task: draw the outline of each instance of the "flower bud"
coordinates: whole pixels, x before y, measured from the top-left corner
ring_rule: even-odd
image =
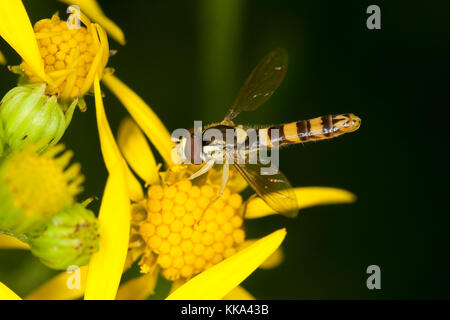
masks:
[[[77,203],[70,207],[53,216],[37,230],[27,235],[29,240],[28,242],[31,248],[31,252],[40,259],[42,263],[51,268],[61,270],[73,265],[81,266],[87,264],[92,254],[99,250],[99,237],[97,220],[93,212],[87,209],[82,205]]]
[[[18,86],[9,91],[3,98],[0,103],[0,121],[3,128],[3,138],[0,132],[0,145],[2,140],[5,148],[20,149],[31,143],[38,143],[43,146],[40,151],[44,150],[50,146],[55,145],[62,137],[71,120],[77,100],[74,100],[70,105],[58,103],[57,96],[49,96],[45,95],[46,83],[37,83]]]
[[[0,158],[3,154],[4,150],[4,143],[5,139],[4,138],[4,134],[3,125],[1,121],[0,122]]]

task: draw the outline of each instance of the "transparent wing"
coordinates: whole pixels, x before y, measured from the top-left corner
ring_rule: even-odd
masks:
[[[256,193],[260,197],[275,211],[288,217],[295,217],[298,213],[298,207],[296,195],[290,183],[284,175],[280,172],[273,175],[262,175],[260,170],[263,166],[260,164],[234,164],[235,167],[240,173]]]
[[[224,121],[230,121],[243,111],[249,111],[257,109],[262,104],[269,99],[282,82],[286,74],[288,58],[286,50],[278,48],[272,51],[263,58],[261,60],[249,76],[240,90],[235,101],[225,117]]]

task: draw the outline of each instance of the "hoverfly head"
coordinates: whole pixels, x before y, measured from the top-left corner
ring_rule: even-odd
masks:
[[[174,164],[178,165],[186,163],[186,158],[187,160],[185,153],[186,141],[187,141],[186,137],[181,137],[183,138],[177,139],[175,141],[176,143],[173,148],[171,154],[172,160]]]

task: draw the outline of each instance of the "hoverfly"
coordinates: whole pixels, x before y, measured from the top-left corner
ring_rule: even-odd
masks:
[[[333,138],[343,134],[355,131],[359,128],[361,120],[353,114],[330,115],[259,129],[253,142],[249,142],[249,138],[242,126],[236,126],[232,120],[243,111],[253,111],[270,98],[283,81],[287,68],[287,52],[283,49],[275,49],[264,57],[258,64],[244,83],[231,107],[222,122],[211,125],[198,133],[203,136],[207,130],[215,129],[222,133],[224,138],[231,130],[235,137],[232,143],[225,139],[212,139],[208,141],[201,140],[201,162],[205,164],[189,178],[194,179],[206,173],[217,163],[223,164],[222,185],[217,197],[221,195],[227,183],[229,174],[229,166],[233,165],[256,193],[275,211],[289,217],[294,217],[297,213],[297,198],[287,178],[279,171],[269,175],[261,175],[261,168],[265,166],[261,162],[251,163],[247,161],[250,156],[262,148],[275,148],[279,146]],[[194,158],[195,140],[193,136],[196,132],[192,132],[190,142],[184,136],[175,147],[174,151],[182,161],[188,160],[195,164]]]

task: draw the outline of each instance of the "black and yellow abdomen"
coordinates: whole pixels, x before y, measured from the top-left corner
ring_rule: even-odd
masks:
[[[262,129],[259,130],[259,141],[269,147],[279,145],[294,144],[304,142],[321,140],[334,138],[343,134],[355,131],[360,127],[361,119],[353,114],[341,114],[339,115],[328,115],[307,120],[303,120]]]

